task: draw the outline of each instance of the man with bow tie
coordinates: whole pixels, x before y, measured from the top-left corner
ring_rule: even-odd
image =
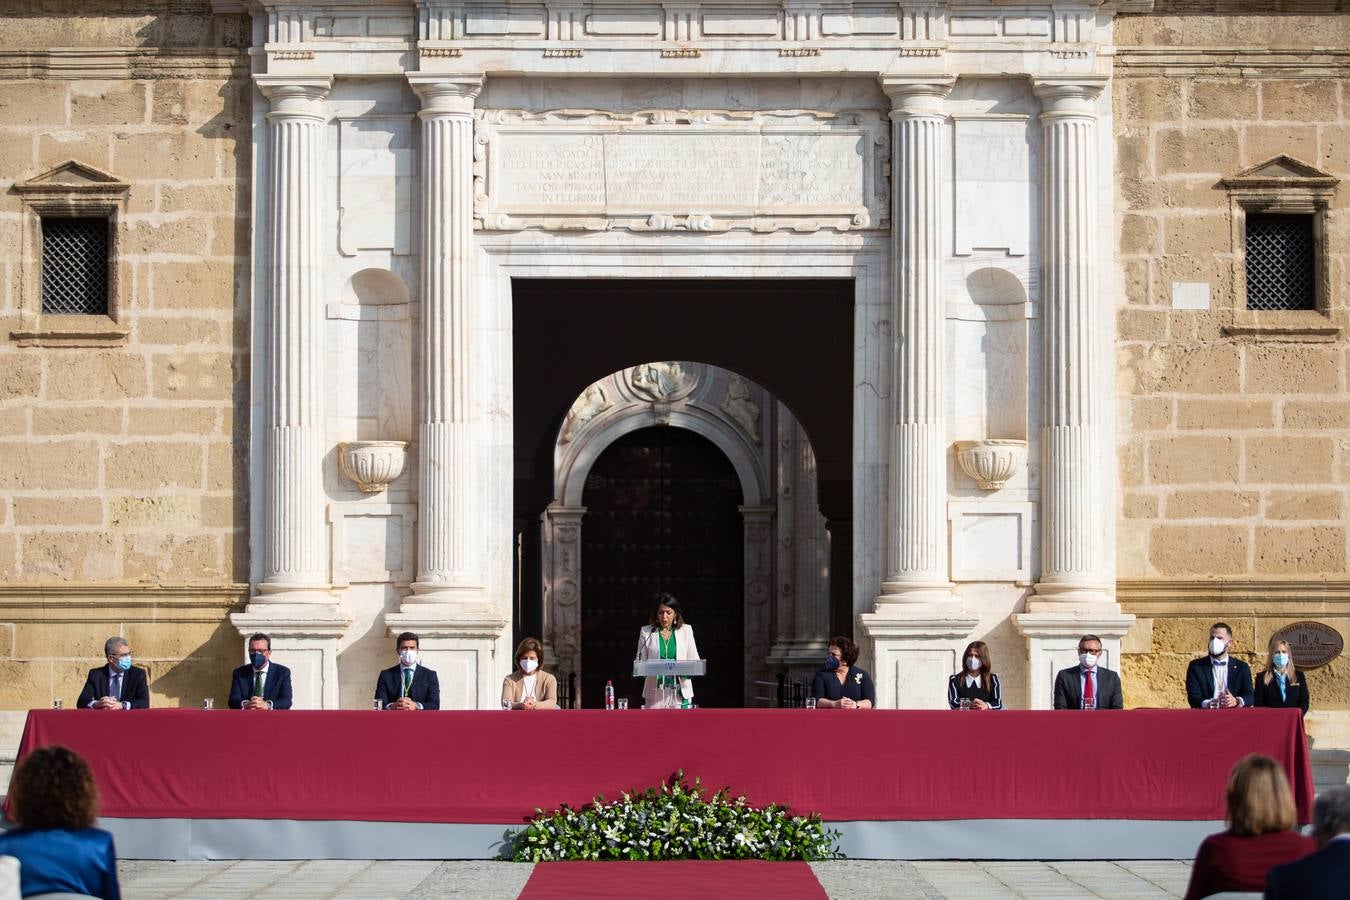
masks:
[[[1229,651],[1233,640],[1230,626],[1220,621],[1210,628],[1208,656],[1194,660],[1189,664],[1186,677],[1187,696],[1190,707],[1206,709],[1248,707],[1253,704],[1254,688],[1250,667],[1241,660],[1230,657]]]

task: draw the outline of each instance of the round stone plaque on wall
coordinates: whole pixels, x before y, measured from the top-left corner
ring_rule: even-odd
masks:
[[[1286,641],[1289,645],[1294,664],[1300,668],[1313,668],[1325,665],[1341,655],[1344,645],[1342,635],[1333,628],[1322,623],[1310,621],[1303,621],[1288,625],[1276,632],[1271,638]]]

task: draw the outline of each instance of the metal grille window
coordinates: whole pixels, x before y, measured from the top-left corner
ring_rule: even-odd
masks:
[[[1315,283],[1316,255],[1312,215],[1250,214],[1246,215],[1246,240],[1245,245],[1247,309],[1264,311],[1313,310],[1317,308]]]
[[[41,305],[44,314],[71,314],[104,315],[108,313],[108,219],[103,217],[77,218],[44,217],[41,223],[42,230]]]

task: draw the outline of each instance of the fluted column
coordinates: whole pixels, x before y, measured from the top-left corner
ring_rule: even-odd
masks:
[[[1113,507],[1102,494],[1103,465],[1106,459],[1102,417],[1110,412],[1102,366],[1097,255],[1098,208],[1096,100],[1105,85],[1106,78],[1039,78],[1033,85],[1043,104],[1043,171],[1042,318],[1044,324],[1043,421],[1041,436],[1041,574],[1036,590],[1039,600],[1077,604],[1112,602],[1111,565],[1105,547],[1104,520]]]
[[[878,602],[954,603],[948,569],[946,443],[944,429],[943,353],[945,321],[941,291],[942,224],[940,163],[946,128],[942,105],[955,80],[949,78],[882,77],[881,84],[892,100],[892,247],[893,319],[896,329],[892,389],[894,407],[890,439],[887,553],[885,576]]]
[[[481,78],[410,73],[409,80],[422,101],[420,257],[421,334],[419,409],[419,495],[417,576],[409,603],[443,603],[481,599],[483,579],[480,569],[480,513],[474,499],[481,480],[474,467],[475,451],[471,429],[471,390],[470,305],[473,223],[473,106],[482,85]]]
[[[269,212],[268,217],[268,323],[265,439],[264,566],[258,601],[283,603],[330,603],[322,462],[326,447],[322,388],[323,368],[322,214],[326,116],[324,101],[332,85],[329,77],[291,77],[258,75],[258,86],[271,102],[268,123]]]

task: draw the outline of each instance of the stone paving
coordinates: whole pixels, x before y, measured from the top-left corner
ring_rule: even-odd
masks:
[[[156,900],[162,898],[426,898],[472,896],[479,900],[515,900],[530,874],[531,865],[488,861],[397,861],[319,860],[287,862],[259,861],[122,861],[119,866],[123,895],[130,900]],[[1084,861],[1062,862],[1006,861],[930,861],[908,862],[848,860],[813,864],[813,868],[830,897],[839,900],[941,900],[945,898],[1179,898],[1185,891],[1191,863],[1178,861]]]

